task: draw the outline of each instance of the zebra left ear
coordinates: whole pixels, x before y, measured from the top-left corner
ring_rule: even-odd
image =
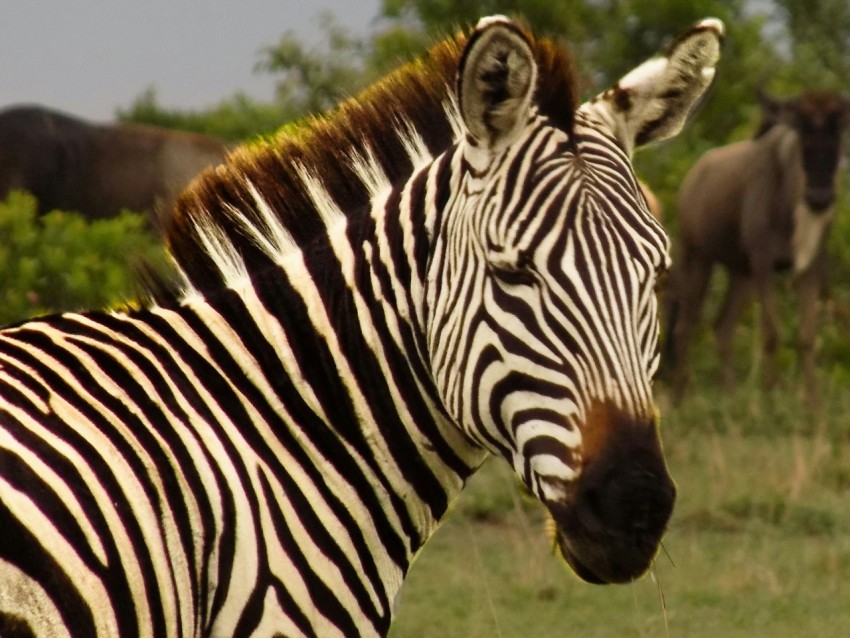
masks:
[[[697,23],[678,37],[664,54],[647,61],[626,75],[616,84],[593,100],[586,108],[596,111],[603,119],[626,152],[631,155],[635,148],[671,137],[681,130],[694,107],[701,101],[714,79],[716,65],[720,56],[720,46],[724,37],[724,25],[719,19],[707,18]]]
[[[458,79],[458,100],[462,117],[468,131],[478,144],[491,150],[495,150],[509,143],[517,129],[527,118],[537,78],[537,67],[530,44],[519,28],[502,15],[481,19],[470,37],[460,63]]]

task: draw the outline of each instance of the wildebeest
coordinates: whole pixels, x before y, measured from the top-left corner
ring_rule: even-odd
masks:
[[[58,209],[78,211],[90,219],[108,218],[125,209],[149,212],[154,229],[160,227],[175,198],[193,177],[206,167],[223,161],[227,148],[224,142],[207,136],[140,124],[97,124],[39,106],[28,105],[11,107],[0,112],[0,198],[12,190],[28,190],[38,199],[40,212]]]
[[[766,388],[775,382],[774,358],[778,345],[778,317],[774,279],[778,270],[792,269],[800,299],[799,350],[809,400],[815,399],[814,343],[816,334],[819,295],[824,278],[825,242],[834,215],[835,183],[841,148],[841,138],[850,121],[850,100],[836,92],[812,91],[780,101],[761,93],[763,119],[755,139],[713,149],[700,158],[685,178],[679,191],[679,245],[668,297],[667,348],[674,367],[673,388],[674,400],[681,400],[687,380],[687,351],[714,265],[718,264],[729,272],[729,286],[714,326],[724,385],[734,387],[732,347],[735,326],[754,291],[761,305],[761,326],[764,352],[763,379]]]

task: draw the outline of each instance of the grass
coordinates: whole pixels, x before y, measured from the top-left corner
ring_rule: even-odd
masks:
[[[582,583],[551,552],[545,536],[541,507],[519,496],[507,466],[493,459],[472,480],[451,518],[438,532],[414,566],[404,590],[391,638],[468,637],[680,637],[695,638],[833,636],[850,635],[850,396],[841,373],[824,372],[822,408],[815,412],[806,410],[793,373],[770,395],[760,391],[756,374],[744,374],[739,392],[729,397],[709,381],[678,408],[671,407],[663,389],[659,392],[666,457],[680,491],[675,513],[653,573],[630,585],[601,587]],[[716,378],[716,370],[701,371],[708,380]]]

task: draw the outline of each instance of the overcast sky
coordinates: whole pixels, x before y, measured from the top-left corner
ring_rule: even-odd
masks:
[[[161,106],[199,110],[241,90],[256,99],[272,99],[274,78],[252,72],[262,47],[276,44],[282,34],[292,29],[306,45],[322,45],[317,16],[326,9],[335,14],[339,22],[359,34],[367,34],[379,13],[379,0],[0,0],[0,108],[16,103],[37,103],[91,119],[112,120],[117,108],[127,108],[146,88],[154,86]]]

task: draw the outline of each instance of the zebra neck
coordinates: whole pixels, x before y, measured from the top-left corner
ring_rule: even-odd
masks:
[[[399,216],[372,215],[356,226],[344,220],[303,251],[287,256],[278,268],[256,276],[244,286],[190,306],[211,325],[233,326],[237,332],[225,342],[235,345],[234,360],[240,361],[245,377],[275,409],[268,425],[287,456],[296,452],[314,461],[330,494],[326,500],[347,503],[357,500],[367,505],[351,511],[361,529],[376,535],[369,545],[386,547],[387,582],[400,582],[414,555],[430,536],[471,473],[482,462],[484,453],[470,442],[444,412],[422,354],[422,337],[412,313],[417,265],[401,257],[410,238],[394,226]]]

